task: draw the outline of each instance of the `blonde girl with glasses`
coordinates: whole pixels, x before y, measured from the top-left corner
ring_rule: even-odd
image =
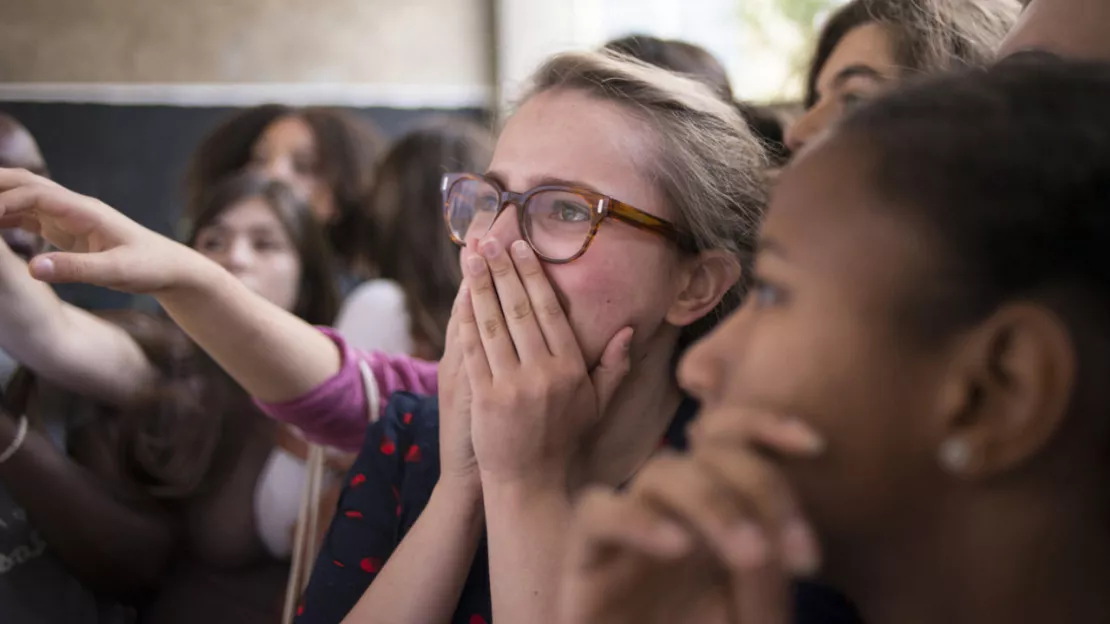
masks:
[[[552,616],[571,502],[586,483],[620,487],[663,443],[682,447],[684,428],[697,406],[678,389],[673,366],[680,352],[738,304],[744,265],[764,204],[763,151],[735,110],[704,86],[675,74],[605,53],[569,53],[549,59],[535,74],[534,87],[501,132],[489,170],[473,179],[482,183],[457,196],[446,188],[445,219],[460,242],[463,279],[437,374],[432,365],[354,352],[334,333],[323,332],[260,300],[199,257],[98,202],[13,172],[0,173],[0,220],[39,228],[65,252],[41,256],[31,267],[36,278],[54,282],[83,281],[156,296],[177,322],[275,417],[299,425],[316,441],[361,450],[304,598],[298,621],[467,622],[544,622]],[[431,398],[391,391],[399,389],[439,394]],[[366,423],[367,404],[378,409]]]

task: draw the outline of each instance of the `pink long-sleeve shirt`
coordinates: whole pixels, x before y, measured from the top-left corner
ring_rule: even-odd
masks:
[[[321,331],[336,343],[340,350],[342,361],[338,372],[319,386],[299,397],[280,403],[267,403],[255,400],[258,407],[270,417],[298,428],[309,441],[355,453],[361,448],[369,423],[377,419],[392,394],[398,391],[406,391],[418,394],[435,394],[437,390],[437,363],[424,361],[405,355],[390,355],[380,352],[365,352],[353,348],[333,329],[320,327]]]

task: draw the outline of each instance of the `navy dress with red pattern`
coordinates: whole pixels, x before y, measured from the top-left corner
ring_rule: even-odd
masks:
[[[426,507],[439,476],[438,399],[401,392],[393,394],[381,419],[369,427],[364,445],[347,478],[337,512],[328,531],[295,619],[296,624],[338,624],[353,608]],[[487,545],[483,536],[451,623],[456,624],[490,624],[492,617]],[[838,595],[817,585],[802,584],[796,589],[796,623],[801,624],[858,624],[859,620],[850,606]],[[663,441],[666,445],[681,451],[686,447],[685,429],[697,412],[697,403],[688,399],[682,403]]]

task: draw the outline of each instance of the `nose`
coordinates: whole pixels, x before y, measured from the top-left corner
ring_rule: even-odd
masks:
[[[498,216],[488,231],[482,238],[482,240],[489,238],[496,240],[503,248],[507,249],[516,241],[522,239],[517,207],[514,205],[506,205],[504,210]]]
[[[742,353],[742,311],[736,311],[712,332],[689,348],[679,363],[677,374],[679,385],[693,397],[704,404],[709,405],[724,396],[725,386],[738,353]]]
[[[226,251],[218,260],[218,261],[225,269],[234,274],[239,274],[249,268],[254,258],[254,251],[249,241],[243,238],[235,238],[231,242]]]
[[[784,142],[791,153],[796,153],[826,128],[830,121],[828,112],[824,110],[822,106],[818,104],[806,111],[801,117],[788,127],[784,137]]]
[[[281,157],[269,158],[262,166],[261,170],[264,176],[276,180],[284,182],[289,182],[293,176],[293,168],[290,159]]]

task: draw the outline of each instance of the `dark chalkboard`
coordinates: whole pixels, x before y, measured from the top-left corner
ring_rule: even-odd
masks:
[[[168,235],[172,233],[181,209],[184,174],[188,158],[207,132],[236,109],[229,108],[154,106],[128,106],[60,103],[0,102],[0,110],[15,117],[28,127],[38,141],[55,181],[79,192],[94,196],[117,208],[148,227]],[[395,137],[422,118],[432,114],[452,113],[480,119],[484,114],[478,109],[446,110],[422,110],[371,108],[355,111],[373,120],[389,137]],[[133,304],[129,296],[86,286],[59,286],[59,293],[74,304],[91,309],[121,308]]]

